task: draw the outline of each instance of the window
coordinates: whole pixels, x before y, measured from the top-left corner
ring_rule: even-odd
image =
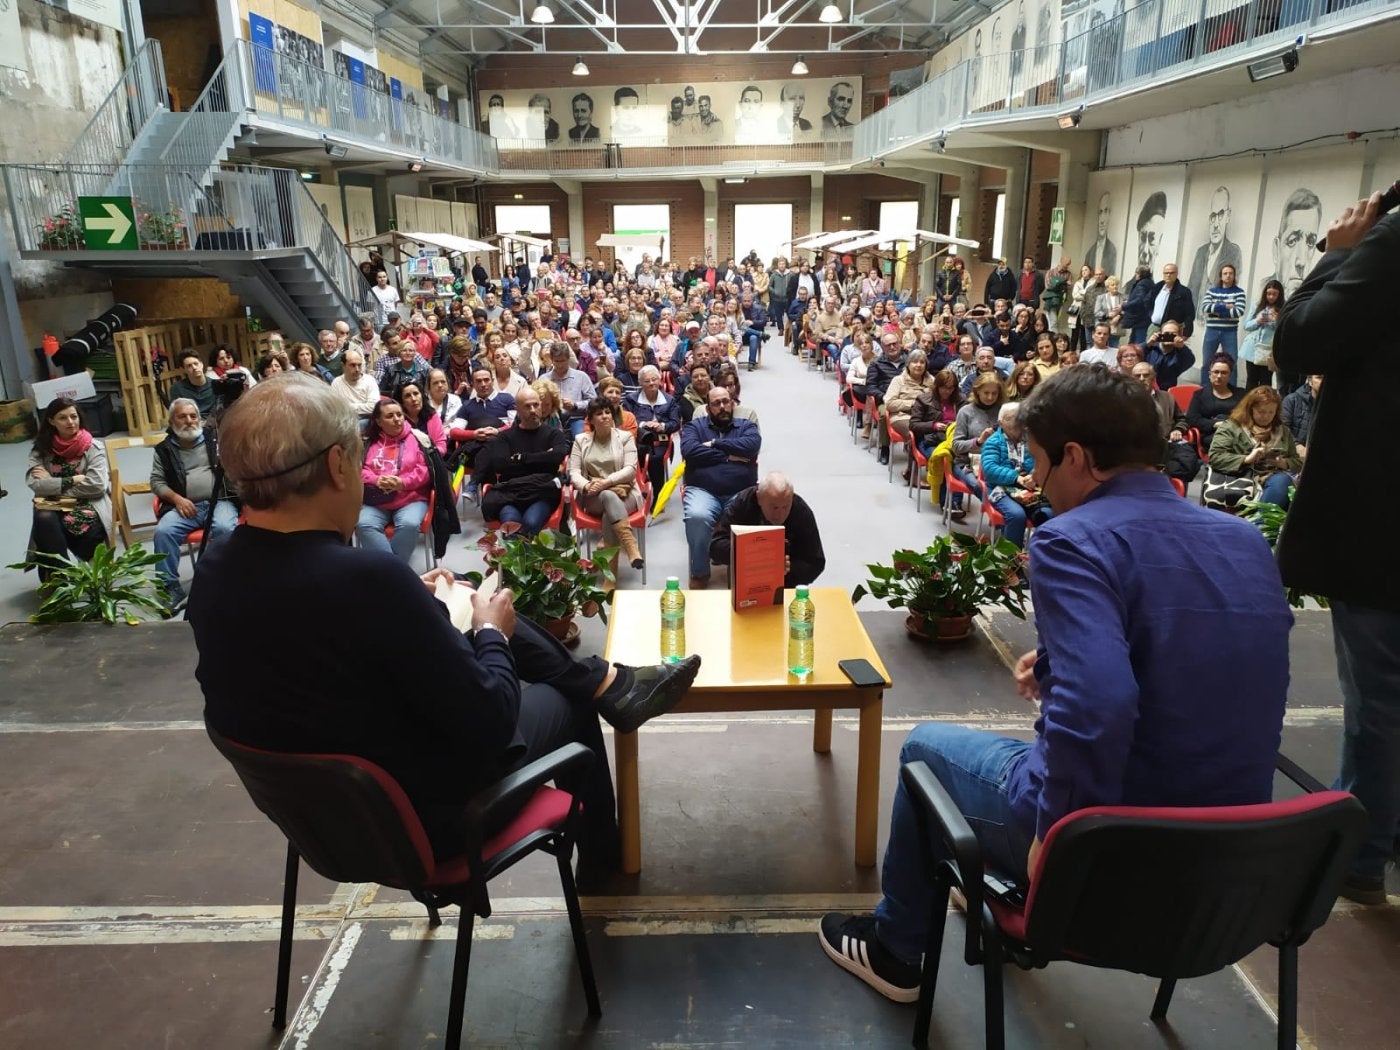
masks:
[[[543,237],[552,237],[550,209],[548,205],[497,205],[495,211],[496,223],[495,228],[497,232],[534,234]]]
[[[992,243],[992,257],[999,259],[1005,255],[1003,250],[1005,217],[1006,195],[1003,191],[996,194],[994,228]]]
[[[793,209],[792,204],[734,204],[734,240],[731,253],[736,260],[744,259],[753,250],[767,267],[780,255],[791,257]]]
[[[613,232],[618,235],[629,235],[637,238],[637,244],[621,245],[614,249],[616,258],[632,273],[640,263],[643,252],[653,258],[669,258],[670,246],[670,204],[613,205]]]

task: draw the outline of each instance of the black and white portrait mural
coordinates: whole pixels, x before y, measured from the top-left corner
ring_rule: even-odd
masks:
[[[1076,271],[1080,263],[1095,268],[1102,267],[1107,275],[1125,276],[1122,267],[1133,259],[1133,248],[1126,248],[1130,202],[1131,172],[1125,169],[1093,172],[1089,178],[1082,238],[1083,247],[1079,257],[1071,257]]]
[[[1185,270],[1177,256],[1185,185],[1185,166],[1140,167],[1133,171],[1131,196],[1128,215],[1131,225],[1128,237],[1128,254],[1119,256],[1119,274],[1124,280],[1140,266],[1149,266],[1154,280],[1161,279],[1162,265],[1177,262],[1179,273]]]
[[[1262,184],[1261,169],[1257,162],[1228,161],[1190,166],[1189,187],[1185,211],[1183,249],[1178,260],[1180,279],[1186,282],[1198,300],[1208,288],[1218,286],[1221,266],[1235,266],[1237,284],[1247,290],[1253,288],[1246,256],[1251,256],[1256,233],[1255,222],[1259,192]]]

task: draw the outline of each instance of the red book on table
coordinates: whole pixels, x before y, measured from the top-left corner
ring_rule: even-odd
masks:
[[[761,606],[782,605],[785,578],[786,547],[784,526],[748,526],[732,525],[731,530],[731,546],[730,569],[732,606],[736,613]]]

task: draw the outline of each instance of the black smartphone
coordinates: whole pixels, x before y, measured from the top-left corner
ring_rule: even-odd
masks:
[[[838,662],[838,667],[855,686],[862,687],[870,687],[883,686],[887,683],[885,679],[866,659],[847,659]]]

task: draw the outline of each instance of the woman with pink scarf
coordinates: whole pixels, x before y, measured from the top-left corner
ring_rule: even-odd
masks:
[[[109,495],[108,461],[105,446],[82,426],[77,407],[70,398],[55,398],[42,410],[39,431],[29,455],[26,480],[35,497],[29,552],[89,561],[100,544],[113,542],[112,504]],[[43,563],[38,565],[40,583],[46,582],[51,569]]]

